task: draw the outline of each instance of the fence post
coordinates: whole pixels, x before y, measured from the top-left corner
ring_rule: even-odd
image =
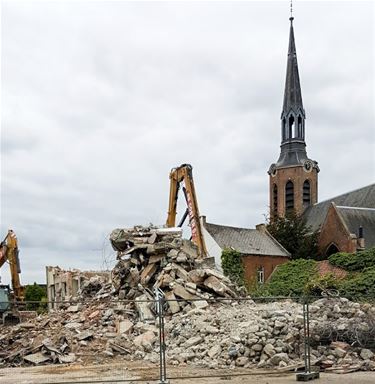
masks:
[[[158,315],[159,335],[159,357],[160,361],[159,384],[169,384],[166,375],[166,358],[165,354],[166,350],[165,338],[164,325],[164,306],[165,300],[163,291],[158,288],[154,290],[154,292],[156,303],[156,310]]]
[[[307,381],[320,378],[319,372],[311,372],[311,357],[310,334],[310,328],[309,303],[308,298],[305,298],[303,302],[303,317],[304,339],[304,366],[305,364],[304,372],[296,374],[296,381]]]

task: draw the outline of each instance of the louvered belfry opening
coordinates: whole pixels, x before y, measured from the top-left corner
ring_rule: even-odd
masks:
[[[294,208],[294,185],[292,181],[288,181],[286,184],[285,189],[285,208],[288,212],[288,210],[293,210]]]
[[[278,185],[274,184],[273,189],[273,215],[277,215],[278,209],[278,191],[277,186]]]
[[[305,207],[310,205],[311,203],[311,191],[310,184],[309,180],[305,180],[303,186],[303,206]]]

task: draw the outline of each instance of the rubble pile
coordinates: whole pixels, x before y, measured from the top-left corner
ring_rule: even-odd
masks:
[[[168,350],[169,361],[174,365],[195,364],[210,368],[259,367],[257,368],[274,367],[281,368],[289,366],[298,367],[303,359],[304,342],[303,335],[303,320],[302,305],[288,301],[263,304],[256,304],[252,302],[233,303],[231,308],[227,306],[211,307],[203,310],[194,310],[187,314],[177,314],[166,323],[166,333],[170,336]],[[340,372],[351,372],[357,370],[375,370],[375,354],[367,346],[374,348],[374,340],[371,336],[375,330],[375,306],[350,302],[348,299],[322,299],[315,302],[310,306],[310,329],[312,341],[311,353],[313,362],[328,370]],[[357,333],[351,333],[352,337],[345,341],[337,337],[342,329],[354,329],[355,326]],[[333,331],[334,339],[325,337],[327,330]]]
[[[89,280],[84,280],[81,285],[79,292],[78,291],[79,298],[88,298],[93,297],[100,291],[105,287],[106,291],[110,290],[111,284],[105,283],[105,279],[103,277],[99,276],[93,276],[88,279]]]
[[[197,260],[197,251],[192,243],[182,240],[180,230],[149,226],[112,231],[111,242],[118,255],[118,261],[112,272],[112,283],[108,283],[99,277],[93,276],[83,284],[75,301],[56,306],[51,312],[14,326],[0,327],[0,366],[17,366],[26,364],[81,363],[95,363],[102,364],[118,358],[127,360],[140,359],[149,361],[157,364],[159,360],[158,327],[153,289],[159,288],[165,294],[165,323],[166,353],[168,363],[181,366],[194,364],[209,368],[255,367],[261,368],[294,369],[302,366],[304,345],[302,305],[288,300],[282,302],[256,303],[249,298],[236,300],[242,291],[207,264],[207,260]],[[351,372],[357,370],[375,370],[375,305],[355,303],[343,298],[325,298],[310,304],[310,330],[313,362],[328,370],[339,372]]]
[[[210,368],[230,368],[239,367],[291,369],[303,366],[303,350],[304,346],[302,305],[291,301],[263,303],[230,300],[230,304],[213,303],[202,309],[189,304],[180,312],[166,316],[165,321],[166,352],[168,364],[182,366],[189,364]],[[142,359],[155,363],[159,362],[158,327],[157,320],[139,321],[138,310],[130,310],[125,303],[117,301],[101,302],[92,301],[90,305],[76,304],[12,327],[5,327],[0,332],[0,366],[16,366],[25,364],[76,363],[105,363],[117,358],[128,360]],[[359,370],[375,370],[374,339],[363,337],[374,331],[375,307],[351,302],[345,299],[321,299],[311,305],[310,327],[312,342],[311,352],[313,364],[317,364],[326,370],[343,373]],[[327,338],[322,321],[337,336],[340,329],[357,329],[357,336],[347,340]],[[340,317],[336,317],[340,309]]]
[[[241,290],[232,284],[230,280],[215,270],[213,265],[209,265],[209,259],[199,260],[197,250],[191,242],[182,239],[182,232],[180,228],[160,228],[151,226],[147,227],[138,226],[130,229],[117,229],[112,232],[110,239],[113,247],[118,253],[119,261],[112,272],[112,282],[120,299],[153,300],[153,295],[150,290],[158,288],[163,291],[169,305],[169,313],[175,314],[188,305],[187,301],[191,301],[194,306],[204,307],[208,306],[207,300],[219,297],[238,297]],[[147,319],[150,313],[140,313],[141,319]]]
[[[45,363],[82,362],[86,359],[79,356],[93,356],[102,358],[109,358],[115,355],[125,355],[129,358],[138,358],[144,349],[152,349],[156,340],[158,331],[155,325],[155,301],[153,289],[158,288],[163,291],[167,301],[166,314],[170,315],[196,308],[205,308],[209,306],[208,300],[218,298],[232,298],[241,295],[241,290],[213,268],[207,260],[198,260],[197,250],[191,242],[182,239],[181,228],[136,227],[129,229],[119,229],[112,232],[110,239],[114,249],[118,252],[118,261],[112,272],[112,282],[108,284],[102,276],[93,276],[83,282],[78,293],[78,297],[69,297],[70,301],[54,305],[54,310],[48,314],[13,327],[0,329],[0,365],[16,366],[25,363],[40,364]]]

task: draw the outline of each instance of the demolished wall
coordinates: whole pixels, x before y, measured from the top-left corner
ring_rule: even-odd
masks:
[[[57,266],[46,266],[46,278],[47,288],[48,306],[49,310],[56,309],[62,306],[63,302],[68,302],[78,298],[82,290],[90,290],[93,294],[100,290],[104,284],[110,281],[111,275],[109,271],[83,271],[76,269],[65,270]]]

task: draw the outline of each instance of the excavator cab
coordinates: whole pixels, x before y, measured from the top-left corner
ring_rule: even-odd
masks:
[[[0,285],[0,314],[5,312],[9,310],[10,306],[9,298],[10,296],[10,286],[8,285]]]

